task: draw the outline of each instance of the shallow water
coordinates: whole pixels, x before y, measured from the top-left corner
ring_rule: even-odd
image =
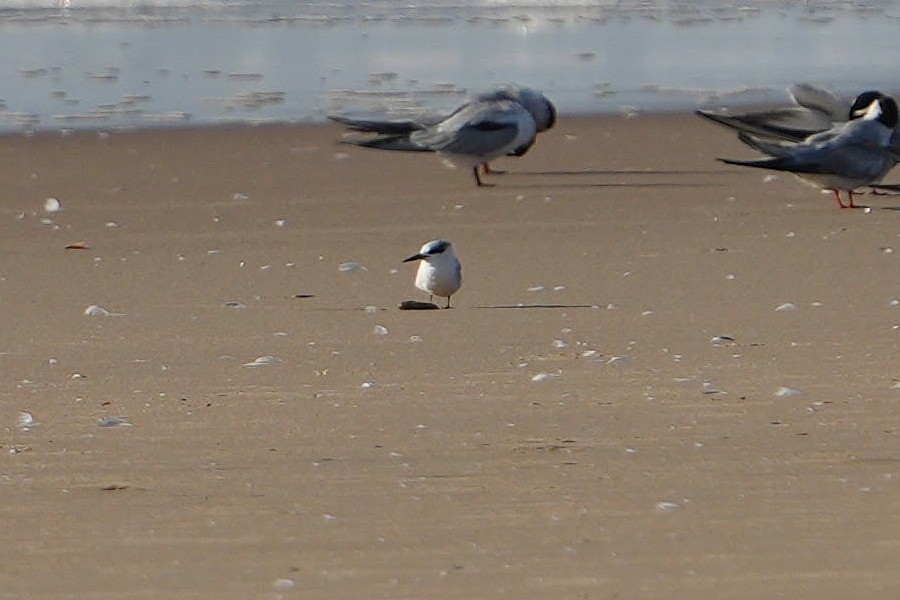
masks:
[[[147,2],[121,3],[75,0],[63,9],[31,0],[0,3],[0,67],[3,129],[111,128],[232,122],[321,121],[329,112],[394,114],[451,108],[472,92],[510,81],[540,88],[566,113],[640,112],[784,101],[784,88],[797,81],[811,81],[847,95],[872,87],[895,92],[900,86],[893,58],[900,54],[900,36],[896,36],[900,2],[883,2],[864,7],[845,3],[750,2],[731,6],[710,2],[612,2],[608,4],[567,2],[402,2],[393,0],[337,3],[255,2]],[[877,53],[865,40],[878,40]]]

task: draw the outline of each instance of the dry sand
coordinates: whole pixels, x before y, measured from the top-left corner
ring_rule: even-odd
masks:
[[[0,140],[0,297],[5,316],[1,332],[0,598],[578,599],[894,598],[900,593],[900,368],[898,362],[900,215],[895,197],[863,197],[874,211],[838,211],[830,198],[789,178],[720,165],[715,156],[753,156],[725,131],[687,115],[563,118],[524,158],[495,163],[511,170],[488,189],[475,189],[468,172],[446,169],[435,156],[384,153],[334,144],[341,130],[323,126],[7,137]],[[411,312],[396,309],[403,299],[426,299],[413,286],[414,266],[399,261],[439,236],[453,241],[464,266],[464,284],[451,310]],[[98,305],[119,316],[85,317],[88,305]],[[15,425],[22,410],[40,424],[26,429]],[[63,211],[45,214],[47,197],[59,198]],[[270,354],[281,364],[242,366]],[[358,261],[366,270],[340,272],[345,261]],[[125,418],[130,426],[100,427],[109,418]]]

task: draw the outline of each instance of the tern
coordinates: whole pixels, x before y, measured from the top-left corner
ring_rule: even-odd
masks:
[[[762,159],[745,161],[729,159],[718,159],[727,164],[791,172],[804,181],[820,188],[833,191],[838,206],[842,208],[856,208],[853,199],[853,190],[859,187],[875,184],[897,163],[897,157],[891,146],[891,139],[898,122],[898,108],[896,102],[888,96],[881,95],[866,107],[863,115],[827,131],[812,135],[799,142],[771,141],[743,132],[739,135],[741,141],[770,156]],[[846,191],[850,202],[845,205],[841,200],[840,191]]]
[[[461,263],[455,255],[452,243],[446,240],[433,240],[424,244],[418,253],[403,260],[403,262],[420,261],[415,278],[415,286],[419,289],[428,294],[431,300],[435,296],[447,298],[446,308],[450,308],[451,297],[460,289],[462,282],[462,270]]]
[[[375,138],[346,141],[351,144],[373,148],[406,151],[436,152],[448,158],[452,163],[472,168],[476,184],[483,186],[477,167],[483,164],[485,173],[495,172],[489,167],[489,161],[504,155],[523,156],[534,142],[536,134],[554,127],[557,117],[556,108],[550,100],[540,92],[524,86],[507,85],[478,95],[458,108],[447,117],[401,121],[355,119],[332,115],[330,119],[356,131],[377,134]]]

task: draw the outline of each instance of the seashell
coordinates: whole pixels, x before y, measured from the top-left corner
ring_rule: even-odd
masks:
[[[113,417],[111,418],[106,418],[98,420],[98,426],[106,428],[119,427],[132,427],[133,425],[127,421],[127,418],[117,417]]]
[[[560,377],[562,373],[551,373],[544,372],[534,375],[531,379],[532,382],[543,382],[551,380]]]
[[[293,589],[296,584],[294,580],[285,578],[280,578],[273,581],[272,587],[278,590],[284,590]]]
[[[612,356],[606,361],[606,365],[619,367],[628,365],[631,363],[631,359],[627,357],[621,356]]]
[[[368,270],[365,266],[357,262],[353,261],[348,261],[340,264],[339,269],[340,272],[351,272],[364,271]]]
[[[792,303],[784,303],[775,308],[775,311],[794,311],[799,309],[798,306]]]
[[[48,197],[44,202],[44,210],[48,213],[54,213],[58,212],[62,210],[62,206],[58,199],[52,197]]]
[[[389,332],[387,328],[381,325],[375,325],[373,333],[377,335],[388,335]]]
[[[804,391],[799,389],[782,386],[775,391],[774,395],[777,397],[785,397],[798,396],[804,394]]]
[[[274,365],[282,364],[284,362],[282,360],[272,355],[263,355],[250,362],[242,364],[246,367],[254,367]]]
[[[71,250],[85,250],[90,249],[86,242],[82,241],[66,245],[64,249]]]
[[[666,511],[672,511],[681,509],[683,507],[679,504],[674,502],[666,501],[661,501],[656,504],[656,510],[665,512]]]
[[[28,412],[23,411],[18,413],[17,418],[17,427],[22,430],[26,431],[35,426],[39,425],[34,419],[32,414]]]
[[[98,305],[90,305],[85,309],[83,314],[86,316],[97,317],[107,317],[113,315],[109,311],[103,308]]]
[[[710,380],[704,380],[702,386],[704,395],[726,395],[728,393],[718,388],[718,387],[715,383]]]

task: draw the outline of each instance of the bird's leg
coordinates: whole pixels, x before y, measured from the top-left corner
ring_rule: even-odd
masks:
[[[451,308],[450,301],[451,297],[449,296],[448,295],[446,307],[444,307],[448,309]]]
[[[477,186],[482,187],[492,187],[494,184],[489,184],[482,182],[479,173],[479,165],[473,166],[473,172],[476,182]]]
[[[504,170],[498,170],[491,167],[490,163],[486,162],[482,164],[483,173],[487,175],[490,174],[504,174],[507,172]]]
[[[853,190],[848,190],[849,202],[850,203],[846,206],[849,208],[856,208],[858,207],[854,204],[853,197]]]
[[[847,208],[847,206],[845,206],[841,200],[839,190],[835,189],[834,191],[833,189],[834,196],[839,208]]]

